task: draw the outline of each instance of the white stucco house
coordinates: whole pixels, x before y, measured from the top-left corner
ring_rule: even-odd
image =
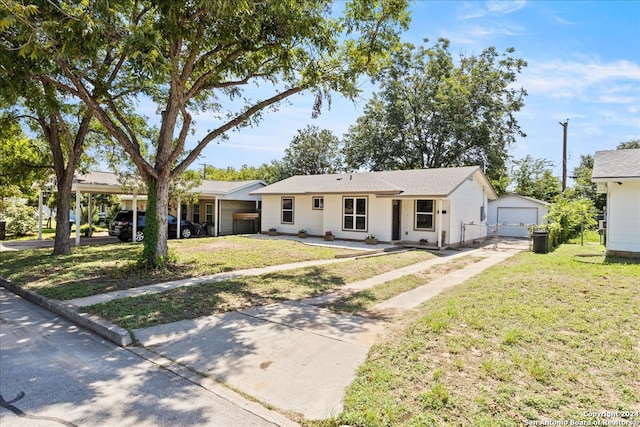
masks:
[[[533,198],[519,195],[514,193],[505,195],[493,200],[489,200],[488,221],[492,230],[495,230],[498,236],[505,237],[520,237],[524,238],[529,237],[528,226],[547,223],[544,217],[548,212],[549,203]]]
[[[310,235],[321,236],[329,229],[339,239],[361,240],[372,233],[381,242],[416,242],[423,239],[438,247],[453,246],[487,237],[486,214],[489,200],[497,199],[496,193],[479,166],[468,167],[299,176],[294,176],[250,193],[262,197],[262,233],[273,227],[279,233],[294,234],[304,228]],[[474,224],[479,226],[464,228],[463,224]]]
[[[623,149],[620,150],[596,151],[594,158],[594,165],[592,175],[592,181],[596,183],[598,193],[603,193],[607,195],[605,219],[606,223],[606,246],[608,254],[635,257],[640,257],[640,149]]]

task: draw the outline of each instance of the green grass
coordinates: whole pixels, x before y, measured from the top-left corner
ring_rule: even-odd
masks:
[[[416,274],[408,275],[375,286],[371,288],[355,292],[338,299],[325,306],[333,311],[352,314],[363,314],[375,305],[381,302],[392,298],[402,293],[410,291],[418,287],[426,284],[438,275],[462,268],[466,265],[480,261],[483,258],[477,257],[462,257],[444,264],[437,265],[430,269]],[[387,313],[369,312],[368,314],[378,317],[388,317]]]
[[[136,262],[142,249],[141,245],[133,243],[124,243],[100,246],[74,247],[70,256],[52,256],[50,248],[19,251],[0,252],[0,276],[49,298],[64,300],[183,278],[200,276],[242,269],[275,265],[293,262],[334,258],[340,254],[357,253],[347,250],[305,245],[294,241],[255,239],[237,236],[169,241],[169,249],[176,259],[166,270],[150,271],[139,268]]]
[[[122,299],[87,307],[85,311],[98,315],[128,329],[134,329],[241,309],[286,300],[292,300],[317,295],[338,288],[346,283],[365,279],[398,268],[435,257],[432,253],[421,251],[410,251],[396,254],[357,259],[295,270],[271,273],[258,276],[250,276],[180,288],[160,293]]]
[[[305,422],[315,426],[488,426],[519,426],[530,420],[595,420],[584,415],[585,411],[640,411],[640,261],[604,256],[602,245],[561,245],[551,254],[521,253],[430,300],[398,322],[383,340],[373,347],[351,386],[346,391],[344,412],[336,418],[319,422]]]

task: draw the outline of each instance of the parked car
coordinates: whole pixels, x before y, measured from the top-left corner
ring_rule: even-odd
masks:
[[[133,210],[120,211],[111,222],[109,229],[109,236],[116,236],[122,241],[132,241]],[[144,231],[146,211],[137,211],[137,227],[135,241],[139,242],[144,239]],[[182,220],[180,223],[180,238],[188,238],[193,235],[195,229],[194,224],[189,221]],[[168,214],[168,232],[170,238],[176,237],[177,223],[177,217]]]

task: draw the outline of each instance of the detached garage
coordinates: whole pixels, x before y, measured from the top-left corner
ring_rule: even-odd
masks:
[[[525,238],[529,237],[527,225],[542,224],[547,222],[543,218],[547,214],[549,203],[532,198],[515,194],[509,194],[494,200],[489,200],[488,219],[488,224],[492,227],[497,227],[498,236],[507,237],[520,237]]]

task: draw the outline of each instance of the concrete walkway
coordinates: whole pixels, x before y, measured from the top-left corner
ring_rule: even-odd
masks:
[[[281,303],[239,311],[134,330],[135,339],[147,349],[207,376],[214,378],[279,409],[298,413],[309,419],[323,419],[341,412],[344,390],[353,380],[357,369],[364,361],[370,348],[388,324],[382,320],[335,313],[318,305],[339,297],[338,293],[321,297]],[[504,260],[528,246],[523,245],[505,249],[485,249],[465,250],[403,268],[346,286],[350,290],[362,290],[405,275],[419,272],[460,257],[469,255],[483,257],[481,261],[451,272],[416,289],[378,305],[375,309],[392,309],[397,312],[412,308],[448,288],[455,285]]]

